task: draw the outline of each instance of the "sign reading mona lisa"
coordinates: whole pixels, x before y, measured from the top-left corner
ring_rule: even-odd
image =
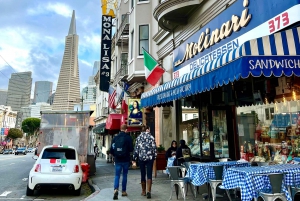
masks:
[[[140,99],[129,99],[128,110],[128,121],[127,125],[130,126],[141,126],[143,123],[143,113],[141,108],[140,107]]]

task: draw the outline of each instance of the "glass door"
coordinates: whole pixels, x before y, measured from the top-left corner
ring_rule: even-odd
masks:
[[[215,158],[227,158],[229,157],[228,146],[228,138],[227,123],[226,110],[213,110],[211,111],[212,115],[212,127],[213,129],[211,135],[214,146],[214,152]]]
[[[209,136],[210,144],[210,159],[212,160],[222,158],[229,158],[234,159],[235,157],[235,138],[233,134],[233,129],[232,112],[229,107],[212,107],[208,109]],[[230,151],[229,147],[232,147]]]

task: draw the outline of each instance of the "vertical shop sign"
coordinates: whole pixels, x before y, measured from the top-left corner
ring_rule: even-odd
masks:
[[[109,88],[109,84],[111,75],[110,76],[111,70],[111,38],[112,32],[111,34],[112,28],[112,17],[103,15],[102,18],[102,26],[101,45],[101,54],[100,59],[101,57],[100,66],[100,82],[99,87],[100,91],[103,91],[108,92]]]

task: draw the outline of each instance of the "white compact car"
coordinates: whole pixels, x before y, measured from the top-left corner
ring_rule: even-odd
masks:
[[[52,188],[50,189],[58,188],[65,188],[73,192],[73,194],[79,196],[81,191],[82,175],[83,175],[77,152],[75,148],[71,146],[49,145],[44,147],[39,156],[33,156],[36,161],[34,165],[29,174],[28,183],[26,194],[27,196],[31,196],[34,194],[34,190],[39,190],[43,188]]]

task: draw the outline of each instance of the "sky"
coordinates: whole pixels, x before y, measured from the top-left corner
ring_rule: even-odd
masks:
[[[0,89],[7,90],[9,79],[12,73],[30,71],[32,72],[32,96],[34,89],[34,83],[37,81],[49,81],[53,82],[53,90],[55,90],[59,74],[63,56],[65,44],[65,38],[68,34],[70,24],[73,10],[75,10],[76,24],[76,29],[79,40],[78,54],[80,81],[81,89],[87,85],[88,81],[88,77],[92,75],[93,63],[100,60],[101,21],[101,4],[100,0],[1,0],[0,13]]]

